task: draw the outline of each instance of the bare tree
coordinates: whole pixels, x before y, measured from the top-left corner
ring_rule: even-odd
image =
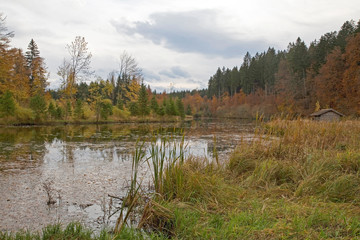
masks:
[[[129,85],[131,81],[131,80],[136,79],[140,81],[141,78],[142,80],[142,70],[139,66],[136,60],[133,56],[129,54],[125,51],[123,51],[123,52],[120,56],[119,67],[118,76],[114,90],[115,90],[114,99],[114,104],[117,104],[120,99],[119,98],[125,99],[124,98],[124,92]]]
[[[69,62],[70,64],[70,70],[75,80],[75,81],[82,80],[82,77],[84,77],[92,75],[93,73],[90,66],[91,60],[92,55],[91,52],[88,52],[87,42],[86,42],[84,37],[77,36],[74,41],[66,46],[71,58]]]
[[[142,70],[138,65],[137,61],[136,60],[133,56],[129,54],[125,51],[122,51],[124,52],[120,55],[119,70],[119,76],[125,80],[125,81],[130,79],[134,77],[140,79],[142,76]]]
[[[11,39],[14,35],[14,33],[12,32],[8,32],[8,30],[6,26],[5,27],[5,23],[6,17],[2,15],[4,14],[2,13],[0,13],[0,49],[5,49],[10,45],[8,45],[10,42],[10,37]]]
[[[74,41],[70,44],[66,45],[66,49],[67,49],[70,55],[70,60],[64,59],[63,63],[59,66],[57,74],[62,78],[63,84],[63,88],[68,98],[72,101],[73,96],[76,92],[75,84],[80,81],[82,81],[86,77],[90,77],[93,73],[90,66],[92,54],[88,50],[87,43],[84,37],[77,36]]]

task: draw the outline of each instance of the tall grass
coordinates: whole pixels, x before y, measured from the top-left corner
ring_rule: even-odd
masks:
[[[169,189],[169,184],[166,180],[166,176],[170,173],[174,173],[177,180],[177,184],[179,187],[183,185],[182,176],[176,173],[176,169],[184,164],[185,158],[186,149],[185,140],[185,136],[183,135],[179,143],[172,137],[161,137],[159,143],[155,137],[150,144],[149,152],[150,156],[147,160],[149,166],[152,171],[152,178],[156,196],[168,197],[169,192],[165,192]]]
[[[138,203],[138,201],[141,197],[140,193],[141,187],[141,181],[139,181],[138,176],[139,167],[144,160],[145,154],[144,146],[144,142],[140,144],[138,140],[136,143],[135,149],[133,153],[132,160],[132,165],[130,185],[126,195],[122,202],[120,209],[120,213],[115,225],[114,232],[117,233],[121,233],[123,230],[131,213],[134,208]]]
[[[229,162],[229,169],[242,186],[271,189],[277,187],[288,190],[288,194],[295,197],[308,196],[315,196],[324,200],[339,202],[350,202],[354,204],[360,204],[360,183],[360,159],[359,155],[360,151],[358,143],[360,142],[360,123],[355,121],[335,122],[317,122],[305,120],[288,121],[284,120],[275,120],[266,124],[255,140],[251,144],[239,146],[232,155]],[[277,136],[279,138],[265,144],[264,138],[269,140],[269,136]]]
[[[358,144],[360,139],[360,122],[350,121],[335,123],[325,123],[298,119],[293,121],[285,120],[274,120],[268,123],[264,123],[256,129],[254,139],[249,143],[241,142],[228,161],[221,166],[205,159],[189,157],[183,161],[169,161],[163,153],[166,144],[153,145],[153,160],[156,190],[157,196],[148,203],[140,227],[147,227],[152,230],[163,232],[166,236],[188,239],[200,238],[215,239],[286,239],[353,238],[360,237],[360,219],[356,213],[360,213],[360,149]]]

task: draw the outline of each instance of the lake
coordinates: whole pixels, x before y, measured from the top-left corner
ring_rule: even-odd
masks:
[[[237,120],[214,120],[177,123],[129,124],[80,125],[50,126],[2,127],[0,131],[0,231],[13,231],[21,229],[39,230],[48,224],[60,222],[66,224],[71,221],[78,221],[95,230],[113,226],[118,214],[112,215],[117,204],[116,199],[108,196],[124,197],[131,174],[131,161],[136,142],[144,142],[146,148],[153,137],[168,137],[179,142],[185,135],[186,155],[207,158],[210,162],[213,158],[214,147],[219,156],[220,161],[224,161],[240,142],[251,140],[254,136],[254,123]],[[146,188],[151,188],[151,177],[148,165],[143,163],[140,170],[142,185]],[[48,206],[48,193],[54,202]]]

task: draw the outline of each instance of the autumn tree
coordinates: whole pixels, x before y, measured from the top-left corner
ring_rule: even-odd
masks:
[[[11,83],[13,86],[11,87],[15,98],[19,103],[23,104],[28,103],[28,100],[30,96],[30,83],[28,75],[29,75],[29,70],[27,66],[26,60],[23,54],[21,49],[12,49],[13,55],[12,53],[13,59],[13,69],[11,72]],[[10,82],[8,82],[9,86],[7,87],[10,87]]]
[[[62,79],[62,84],[64,91],[65,96],[72,102],[75,92],[76,94],[76,89],[75,84],[81,81],[85,78],[93,74],[90,67],[92,54],[88,50],[87,43],[84,37],[77,36],[74,41],[66,46],[66,50],[67,49],[70,56],[69,60],[64,59],[63,63],[59,66],[58,70],[58,74]]]
[[[316,100],[318,100],[321,106],[327,106],[333,108],[337,108],[342,100],[342,91],[343,93],[342,84],[342,80],[345,68],[345,63],[342,54],[341,50],[338,46],[334,51],[327,56],[325,64],[320,68],[319,73],[314,79],[316,92]]]
[[[120,55],[118,75],[115,85],[113,89],[114,93],[113,94],[113,105],[117,105],[119,101],[123,101],[125,103],[135,100],[134,98],[134,94],[137,94],[140,88],[140,84],[139,82],[142,77],[142,71],[137,62],[136,59],[125,51]],[[113,82],[115,80],[110,80]]]
[[[360,32],[353,37],[349,38],[346,46],[344,55],[345,65],[345,70],[343,76],[342,82],[347,108],[357,112],[358,115],[360,115],[360,43]]]
[[[9,90],[7,85],[9,81],[11,76],[10,77],[11,70],[13,66],[13,59],[9,50],[9,46],[11,39],[14,35],[13,32],[9,32],[5,24],[6,17],[1,13],[0,14],[0,93],[4,93],[7,90]]]

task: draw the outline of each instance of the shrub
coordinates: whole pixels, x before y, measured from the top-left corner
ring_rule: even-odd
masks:
[[[24,123],[28,123],[32,121],[33,119],[33,111],[31,109],[22,107],[21,106],[17,106],[15,112],[15,117],[19,122]]]
[[[113,109],[113,115],[115,119],[127,119],[129,117],[130,113],[129,111],[119,109],[118,107],[114,106]]]

